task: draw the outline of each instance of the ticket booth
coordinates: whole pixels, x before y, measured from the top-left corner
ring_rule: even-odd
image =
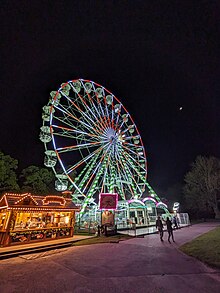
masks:
[[[6,193],[0,200],[0,246],[6,246],[24,243],[30,243],[39,241],[43,241],[73,236],[75,220],[75,212],[79,212],[79,208],[75,206],[71,199],[53,195],[43,196],[36,196],[28,193],[22,194],[17,194]]]

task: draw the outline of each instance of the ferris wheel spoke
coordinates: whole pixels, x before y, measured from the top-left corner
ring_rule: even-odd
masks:
[[[111,110],[111,126],[114,130],[114,106],[112,101]]]
[[[140,136],[138,135],[134,135],[130,136],[127,136],[125,139],[125,141],[129,141],[130,140],[135,139]]]
[[[126,126],[125,130],[124,128],[123,131],[120,133],[124,134],[130,130],[130,126]],[[119,129],[119,131],[122,127],[123,126],[125,125],[123,123]],[[133,123],[133,122],[132,121],[132,123]]]
[[[91,173],[93,170],[97,161],[98,161],[98,155],[95,156],[94,155],[92,159],[91,157],[90,164],[86,164],[85,166],[79,175],[80,176],[77,176],[76,180],[75,180],[79,187],[80,188],[82,189],[84,185],[87,181],[91,175]]]
[[[99,118],[95,115],[93,111],[91,109],[83,99],[81,96],[81,95],[78,94],[83,103],[86,105],[86,109],[90,112],[95,119],[97,121],[101,122],[99,124],[95,124],[100,130],[101,132],[105,127],[105,125],[103,123],[102,116],[101,118],[100,112],[97,112],[99,115],[98,114]],[[86,95],[90,98],[89,99],[90,104],[92,102],[92,105],[96,110],[96,107],[93,102],[91,100],[91,98],[89,94]],[[100,121],[99,120],[99,119],[100,118]],[[100,126],[101,124],[101,128]]]
[[[86,162],[91,158],[98,153],[99,153],[103,151],[103,146],[101,146],[101,147],[92,152],[77,163],[67,170],[67,173],[71,173],[73,171],[81,165]]]
[[[79,126],[77,127],[73,125],[67,117],[64,117],[64,119],[62,119],[56,116],[54,116],[54,119],[70,127],[72,127],[71,129],[73,130],[70,130],[76,132],[74,133],[79,133],[84,134],[90,136],[94,136],[95,138],[95,136],[99,137],[96,133],[91,131],[91,129],[87,130],[87,128],[83,127],[81,125],[82,129],[83,130],[78,130],[80,129]],[[83,132],[84,128],[88,131],[86,133],[84,130]],[[58,127],[56,124],[56,126],[52,124],[53,127]],[[58,126],[61,127],[66,128],[63,126]],[[88,132],[89,130],[91,132]]]
[[[106,154],[108,150],[108,148],[105,153],[102,156],[99,163],[98,164],[93,172],[91,178],[90,176],[89,180],[86,185],[84,189],[85,191],[91,180],[93,180],[93,184],[91,185],[90,186],[87,196],[87,198],[84,203],[82,207],[82,210],[84,210],[95,190],[96,187],[99,179],[104,170],[105,165],[103,164],[102,166],[102,161],[104,160],[105,162],[106,158]],[[96,174],[96,176],[94,175]],[[110,145],[109,146],[110,148]],[[95,176],[95,179],[94,177]]]
[[[144,170],[146,168],[140,165],[143,163],[145,163],[146,159],[145,158],[143,148],[141,151],[139,150],[141,147],[134,149],[136,148],[131,148],[134,146],[130,146],[130,148],[129,148],[124,145],[123,144],[123,149],[125,153],[127,153],[134,162],[135,164],[140,166],[140,168]],[[132,157],[132,155],[135,155],[135,157]]]
[[[117,132],[121,132],[122,135],[126,133],[129,129],[129,128],[128,126],[125,130],[121,131],[121,130],[126,122],[126,119],[122,118],[124,119],[119,120],[119,121],[117,125],[117,129],[116,127],[117,131]],[[127,114],[126,118],[130,117],[129,116],[129,114]],[[120,122],[122,124],[119,125]]]
[[[119,118],[121,113],[121,109],[122,105],[120,103],[120,108],[118,109],[117,114],[115,120],[115,130],[117,130],[117,127],[119,122]]]
[[[102,115],[101,117],[100,112],[98,116],[99,117],[95,117],[94,126],[94,127],[99,129],[101,133],[102,132],[105,130],[106,126],[105,121],[104,122]]]
[[[80,124],[83,129],[86,128],[84,129],[89,129],[91,132],[95,134],[96,133],[102,134],[102,132],[100,132],[97,128],[97,126],[93,127],[89,124],[86,123],[82,121],[83,120],[78,118],[68,111],[68,109],[63,106],[62,107],[61,105],[62,109],[56,106],[56,108],[60,110],[63,114],[65,118],[64,117],[63,123],[65,123],[64,120],[68,119],[68,117],[72,118],[73,119],[79,123],[80,123]],[[60,121],[61,121],[63,120],[56,116],[54,116],[54,118]],[[88,122],[87,119],[86,122]]]
[[[90,120],[90,124],[91,123],[97,127],[97,125],[93,119],[86,113],[88,113],[87,111],[83,111],[83,109],[82,109],[75,103],[64,93],[62,93],[71,104],[72,102],[72,104],[80,113],[88,123]],[[83,105],[85,105],[84,103]]]
[[[83,142],[86,140],[86,142],[90,143],[91,144],[97,143],[101,144],[109,142],[106,140],[102,140],[102,142],[100,141],[88,138],[85,139],[84,135],[81,134],[77,136],[74,136],[69,133],[63,134],[65,133],[53,132],[53,136],[56,137],[64,137],[74,140],[78,141],[76,142],[78,143],[74,146],[78,147],[76,146],[79,144],[81,145],[80,141]],[[59,145],[59,149],[65,148],[65,145],[64,147],[60,146]],[[84,147],[87,148],[88,148],[88,146]],[[91,147],[95,147],[93,146],[91,145]]]
[[[144,177],[135,166],[133,162],[131,162],[131,159],[133,159],[128,153],[126,157],[124,154],[124,157],[128,162],[130,166],[137,174],[139,178],[143,181],[147,180],[144,178]],[[145,169],[143,168],[139,165],[140,168]],[[128,158],[129,157],[131,158]]]
[[[100,121],[100,124],[102,127],[103,130],[106,126],[104,122],[103,123],[103,119],[102,116],[100,112],[94,103],[92,98],[90,94],[86,91],[84,84],[83,86],[87,96],[89,99],[90,100],[88,100],[92,108],[94,108],[99,118],[99,120],[96,116],[96,120],[99,121]],[[99,105],[98,106],[99,108]]]
[[[138,183],[135,179],[135,178],[132,173],[129,167],[128,166],[126,158],[127,159],[125,156],[124,159],[122,159],[123,164],[125,169],[125,171],[128,175],[129,176],[131,181],[131,185],[133,189],[133,193],[136,198],[138,196],[137,192],[137,188],[141,194],[141,191],[139,187]],[[134,166],[130,164],[132,168]]]
[[[135,144],[124,141],[126,142],[123,143],[129,146],[134,148],[135,149],[142,147],[138,144]]]
[[[135,157],[137,157],[139,159],[144,159],[144,155],[138,155],[140,154],[136,152],[138,151],[132,150],[134,149],[129,148],[124,145],[123,148],[125,150],[128,152],[129,152],[135,155]]]
[[[132,195],[133,199],[135,196],[133,189],[132,189],[130,184],[127,184],[128,188],[128,189]],[[123,167],[124,167],[124,166],[123,165]]]
[[[107,161],[108,160],[106,156],[107,151],[100,159],[92,173],[84,189],[85,191],[88,186],[90,182],[92,182],[89,189],[90,189],[89,192],[91,193],[93,189],[94,190],[97,185],[98,181],[103,173],[105,173],[106,168],[105,161]]]
[[[64,93],[62,92],[63,95],[69,102],[71,104],[79,111],[79,113],[91,122],[93,123],[94,122],[91,118],[87,113],[87,111],[86,111],[85,111],[79,107],[76,103],[71,100],[70,97],[69,97]],[[86,108],[85,103],[82,103],[82,104],[86,110],[87,110],[87,106]]]
[[[94,148],[92,147],[97,146],[101,144],[101,145],[104,143],[100,142],[90,142],[92,143],[77,144],[77,145],[62,147],[55,149],[59,152],[57,153],[62,153],[68,151],[68,152],[70,151],[82,149],[87,148]],[[103,146],[102,147],[103,149]]]
[[[108,106],[106,102],[106,98],[107,97],[103,96],[103,100],[102,100],[101,104],[103,111],[103,116],[104,114],[103,119],[104,117],[106,127],[109,127],[107,128],[111,127],[111,122],[109,113]]]
[[[128,152],[124,151],[124,156],[130,157],[129,158],[130,161],[131,159],[134,163],[134,165],[138,165],[141,169],[145,170],[145,168],[141,166],[141,163],[140,165],[141,161],[140,163],[129,154]],[[144,161],[145,163],[145,160]]]
[[[116,130],[118,132],[120,132],[125,122],[124,121],[120,121],[117,123]],[[122,122],[120,126],[119,123],[119,122]]]
[[[84,84],[83,83],[84,90],[86,94],[86,96],[88,96],[91,107],[95,109],[97,115],[100,117],[100,113],[97,108],[92,99],[91,96],[87,91]],[[98,119],[97,116],[96,119]],[[96,116],[95,113],[94,115]]]
[[[120,178],[119,182],[123,196],[122,196],[125,201],[126,199],[125,193],[122,182],[122,178],[121,174],[122,176],[119,166],[118,161],[116,161],[116,164],[118,172],[119,180]]]
[[[60,117],[54,116],[54,118],[53,116],[54,120],[56,120],[62,123],[63,124],[67,125],[67,126],[71,127],[76,130],[77,128],[78,127],[74,126],[74,124],[70,122],[70,121],[67,117],[63,116],[65,117],[62,119]]]
[[[88,133],[75,129],[68,128],[66,127],[56,125],[52,125],[52,127],[59,129],[61,129],[63,131],[60,135],[64,134],[64,135],[69,132],[78,134],[82,134],[86,136],[91,137],[96,139],[100,139],[100,136],[90,133]],[[74,136],[70,136],[74,138],[76,137]]]
[[[80,99],[80,100],[82,103],[87,113],[89,112],[93,118],[90,119],[93,121],[93,123],[94,125],[94,120],[93,119],[95,118],[96,121],[98,121],[98,118],[87,104],[86,102],[85,95],[84,98],[78,93],[76,93]],[[103,129],[104,128],[99,126],[101,125],[97,125],[95,122],[95,126],[98,127],[101,132]],[[73,88],[72,84],[71,83],[71,85],[75,92],[74,86]],[[94,104],[93,105],[94,107]]]
[[[126,168],[126,164],[125,166],[124,162],[121,161],[119,162],[122,168],[121,170],[119,167],[119,169],[121,176],[124,175],[123,177],[126,179],[125,181],[128,186],[130,186],[132,182],[130,175],[130,173],[129,175]]]
[[[103,110],[101,101],[99,101],[98,104],[98,106],[102,114],[103,115],[99,118],[102,120],[102,124],[104,125],[104,128],[108,128],[109,126],[108,121],[104,112],[104,110]],[[97,99],[98,99],[98,98],[96,95]]]
[[[105,170],[101,186],[101,193],[105,192],[104,191],[104,187],[105,187],[107,182],[106,181],[108,170],[109,165],[110,161],[110,154],[108,157],[107,165],[106,163]]]
[[[104,96],[104,101],[107,118],[107,121],[108,127],[111,127],[111,123],[110,116],[108,108],[108,105],[106,100],[106,96]]]
[[[76,140],[78,145],[79,141],[85,141],[89,143],[92,143],[99,142],[101,141],[97,139],[93,139],[90,137],[85,137],[85,135],[83,134],[78,134],[78,137],[76,134],[75,136],[70,133],[61,132],[57,132],[53,131],[53,136],[56,137],[64,137],[68,138],[72,140]],[[102,142],[104,143],[105,141],[103,140]]]
[[[128,176],[127,171],[126,173],[124,162],[123,164],[122,160],[120,160],[118,161],[121,166],[121,169],[119,165],[119,170],[121,170],[122,177],[126,179],[127,180],[125,180],[128,186],[130,186],[131,182],[130,176]]]
[[[94,85],[94,83],[92,83],[93,88],[95,95],[97,101],[98,107],[102,114],[102,117],[100,114],[100,119],[101,117],[104,124],[106,128],[107,127],[109,126],[106,124],[105,118],[104,120],[105,115],[103,109],[101,105],[101,100],[99,98],[97,93],[96,92]],[[103,87],[102,90],[103,93],[101,94],[105,93],[103,91]]]
[[[80,119],[76,117],[72,114],[70,113],[64,108],[65,110],[62,109],[57,106],[54,107],[59,110],[63,113],[70,117],[85,127],[91,129],[95,132],[98,130],[96,129],[95,129],[91,126],[88,124],[84,122]]]
[[[100,116],[100,118],[101,124],[102,124],[104,129],[108,127],[109,127],[108,122],[106,119],[105,114],[104,115],[103,110],[101,106],[101,104],[99,104],[99,108],[101,108],[102,110],[102,111],[101,111],[103,116]]]
[[[101,193],[103,192],[104,188],[104,187],[107,182],[105,182],[105,181],[107,177],[109,164],[110,162],[110,155],[112,154],[108,153],[108,149],[107,149],[105,153],[105,154],[104,158],[105,157],[102,164],[102,168],[104,169],[104,173],[102,181],[102,185],[100,182],[101,186]],[[107,155],[108,154],[108,157]]]
[[[103,154],[102,154],[99,162],[93,172],[93,174],[95,174],[99,168],[102,163],[103,159],[105,158],[106,160],[106,154],[107,154],[110,147],[110,143],[107,148]]]

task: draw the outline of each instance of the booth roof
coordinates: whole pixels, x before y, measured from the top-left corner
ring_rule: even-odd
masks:
[[[44,210],[42,209],[49,210],[74,210],[78,211],[79,209],[72,201],[71,199],[62,197],[63,196],[52,195],[42,196],[38,196],[27,193],[23,194],[19,194],[5,193],[0,200],[0,209],[6,208],[13,209],[30,209],[39,210],[37,209]]]

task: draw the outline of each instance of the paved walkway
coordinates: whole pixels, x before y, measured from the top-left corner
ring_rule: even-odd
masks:
[[[154,224],[154,226],[146,227],[139,227],[135,229],[120,230],[119,228],[118,233],[123,234],[124,234],[132,236],[140,236],[144,235],[153,234],[157,232],[158,231],[155,226]],[[182,228],[187,226],[189,225],[184,225],[183,223],[180,227]],[[164,230],[166,227],[166,225],[164,225]]]
[[[182,292],[219,293],[220,285],[220,270],[214,270],[204,265],[200,262],[182,253],[177,249],[180,245],[216,227],[220,223],[204,223],[195,225],[175,231],[176,244],[169,244],[166,240],[167,235],[165,233],[164,242],[160,242],[159,238],[157,234],[149,235],[142,238],[136,238],[126,241],[120,242],[119,244],[113,243],[71,247],[58,254],[32,260],[27,260],[20,258],[16,258],[0,261],[0,289],[1,293],[25,292],[38,293],[52,292],[67,293],[71,292],[78,293],[95,292],[114,293],[112,292],[145,293],[172,292],[177,293]]]
[[[72,237],[60,239],[50,240],[42,242],[38,242],[25,244],[19,244],[12,246],[4,247],[0,247],[0,255],[6,252],[21,251],[21,252],[30,248],[36,248],[49,246],[58,244],[62,244],[72,242],[77,242],[77,241],[93,237],[93,236],[75,235]]]

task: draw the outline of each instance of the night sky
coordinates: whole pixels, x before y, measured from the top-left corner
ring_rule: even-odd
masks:
[[[220,9],[220,1],[97,1],[1,1],[0,15],[1,23],[1,115],[0,131],[1,139],[0,150],[19,160],[20,169],[32,164],[43,166],[44,148],[39,139],[39,130],[42,125],[41,113],[43,107],[48,101],[50,91],[58,89],[61,83],[77,78],[90,79],[102,85],[113,93],[121,101],[131,114],[140,132],[147,152],[148,166],[148,180],[155,190],[165,193],[168,188],[183,181],[184,174],[189,168],[189,164],[199,155],[211,155],[220,157],[219,135],[220,131],[219,111],[220,83],[220,56],[218,44],[220,37],[219,29]]]

